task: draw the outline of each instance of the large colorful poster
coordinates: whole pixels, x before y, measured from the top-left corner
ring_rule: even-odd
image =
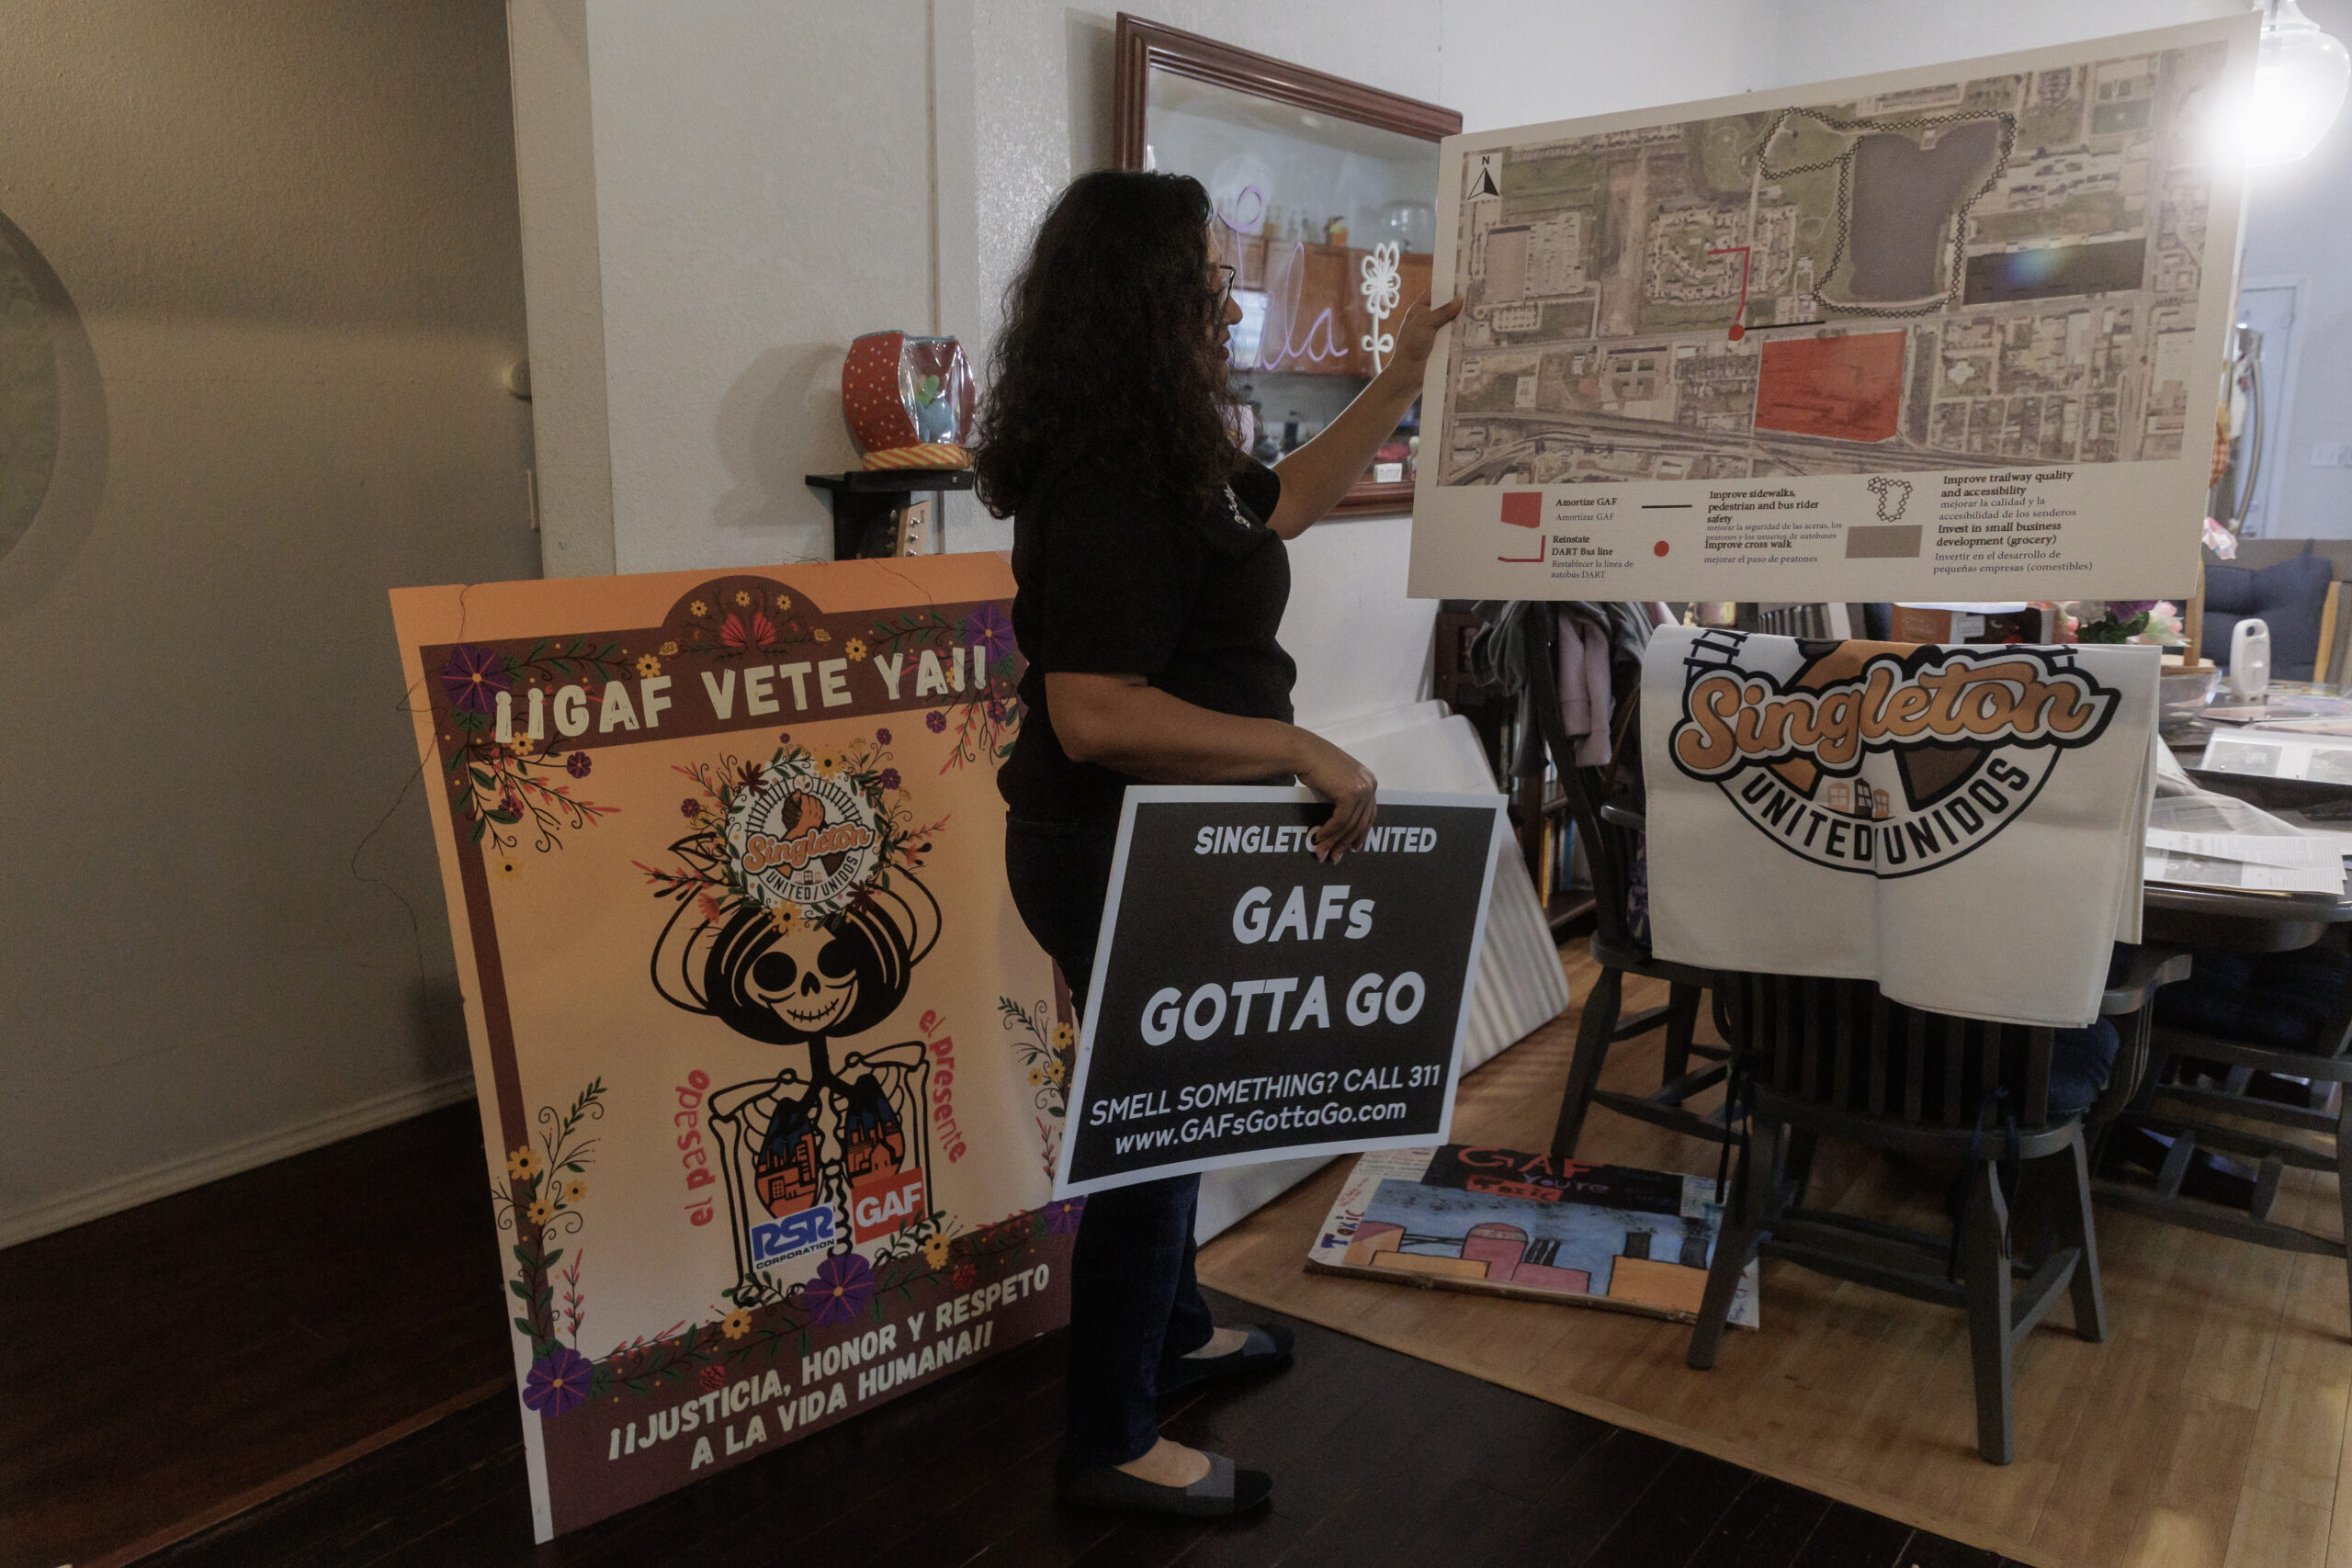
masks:
[[[393,595],[458,958],[491,1168],[487,1198],[505,1267],[536,1528],[543,1540],[759,1455],[1062,1322],[1077,1202],[1048,1203],[1075,1036],[1065,993],[1013,910],[1005,885],[996,770],[1020,723],[1007,567],[987,555],[401,591]]]
[[[1442,145],[1436,294],[1466,301],[1428,371],[1429,436],[1416,491],[1411,592],[1428,597],[1968,600],[2185,595],[2193,585],[2234,281],[2244,179],[2227,124],[2250,85],[2258,18],[2250,15],[2038,51],[1685,105],[1448,138]]]

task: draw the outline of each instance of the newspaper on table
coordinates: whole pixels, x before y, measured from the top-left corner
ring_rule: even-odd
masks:
[[[2206,772],[2352,784],[2352,739],[2304,735],[2275,728],[2218,732],[2207,743],[2199,767]]]
[[[1713,1178],[1566,1160],[1493,1146],[1450,1144],[1440,1146],[1373,1151],[1362,1156],[1336,1199],[1308,1254],[1309,1268],[1431,1287],[1578,1304],[1690,1322],[1698,1314],[1724,1213]],[[1758,1327],[1757,1263],[1749,1261],[1736,1292],[1727,1321],[1739,1327]]]
[[[2345,891],[2344,855],[2352,849],[2352,835],[2309,829],[2234,797],[2201,791],[2191,794],[2161,795],[2151,804],[2143,867],[2143,880],[2252,890],[2341,894]]]

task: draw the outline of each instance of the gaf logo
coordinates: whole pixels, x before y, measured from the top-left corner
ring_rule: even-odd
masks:
[[[853,1240],[856,1245],[896,1231],[907,1221],[920,1216],[926,1211],[924,1172],[919,1168],[908,1171],[875,1177],[854,1184],[851,1207]]]
[[[831,1204],[820,1204],[769,1223],[753,1225],[750,1234],[754,1267],[768,1266],[832,1242],[837,1235],[836,1212]]]

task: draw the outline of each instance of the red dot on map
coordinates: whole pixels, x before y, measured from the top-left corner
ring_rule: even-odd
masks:
[[[1728,336],[1731,341],[1739,341],[1745,337],[1746,329],[1743,323],[1735,322],[1728,328]]]
[[[1669,551],[1669,544],[1664,540],[1658,540],[1654,547],[1654,554],[1661,558],[1666,557]]]

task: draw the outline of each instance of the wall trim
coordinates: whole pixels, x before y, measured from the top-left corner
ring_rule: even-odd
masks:
[[[1,1249],[474,1098],[474,1077],[469,1069],[319,1114],[287,1126],[166,1162],[12,1212],[0,1213]]]

